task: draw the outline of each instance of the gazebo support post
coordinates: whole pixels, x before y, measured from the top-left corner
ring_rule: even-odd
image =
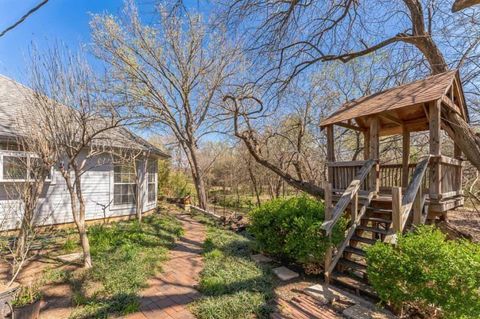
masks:
[[[402,180],[402,184],[401,184],[403,188],[406,188],[408,184],[409,174],[409,169],[408,164],[409,166],[410,146],[410,133],[404,124],[402,127],[402,149]]]
[[[441,100],[437,100],[437,101],[430,104],[429,109],[429,117],[430,143],[429,145],[430,149],[430,153],[433,157],[433,162],[430,167],[430,199],[436,200],[440,200],[441,186],[441,168],[440,164],[441,146]]]
[[[333,125],[330,125],[326,127],[327,147],[327,162],[334,162],[335,160],[334,138],[334,129]],[[329,183],[333,183],[333,169],[329,165],[328,170],[328,179]]]
[[[369,158],[377,161],[377,164],[375,166],[375,171],[371,173],[370,178],[370,187],[375,194],[378,194],[379,190],[379,162],[378,164],[379,156],[379,120],[378,116],[373,116],[370,118],[369,133]]]

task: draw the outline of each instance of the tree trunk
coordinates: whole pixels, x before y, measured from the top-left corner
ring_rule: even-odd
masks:
[[[62,174],[65,180],[70,195],[72,215],[78,231],[84,259],[84,268],[90,268],[93,266],[91,257],[90,248],[89,242],[86,229],[85,218],[85,205],[83,196],[81,190],[81,177],[79,173],[75,172],[75,177],[74,186],[71,179],[69,170],[65,170]]]
[[[89,240],[87,234],[85,222],[84,218],[83,220],[79,220],[76,224],[78,232],[79,232],[80,240],[82,248],[84,261],[84,268],[90,268],[93,266],[91,257]]]
[[[249,173],[250,180],[251,180],[256,198],[257,202],[257,206],[260,206],[261,204],[259,192],[257,184],[257,181],[253,173],[253,171],[251,166],[251,162],[250,159],[247,163],[247,169]]]
[[[197,155],[197,150],[196,146],[192,144],[193,145],[188,145],[183,149],[188,154],[186,154],[189,161],[189,164],[196,191],[199,204],[199,207],[206,210],[208,206],[207,203],[206,189],[201,170],[198,162]]]
[[[141,223],[142,221],[142,208],[141,191],[144,191],[142,187],[142,186],[146,185],[147,187],[147,195],[146,195],[148,198],[148,180],[142,184],[140,178],[140,176],[138,172],[138,166],[136,161],[134,165],[135,173],[135,180],[136,186],[135,203],[136,217],[138,222]],[[147,172],[148,160],[145,160],[144,163],[143,167],[140,165],[143,169],[143,172],[144,182],[147,175]]]

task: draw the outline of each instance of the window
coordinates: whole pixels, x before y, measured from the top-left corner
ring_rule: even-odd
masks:
[[[44,169],[42,161],[36,155],[23,152],[14,152],[10,151],[8,152],[0,152],[1,162],[1,176],[0,180],[5,182],[30,181],[34,181],[39,176],[42,169]],[[52,181],[53,168],[49,169],[46,179],[47,183]]]
[[[114,176],[113,205],[130,205],[135,203],[137,187],[136,186],[136,177],[135,173],[134,168],[130,166],[120,165],[114,165]]]
[[[148,161],[147,172],[147,186],[148,198],[148,202],[155,202],[157,198],[157,171],[156,162],[154,161]]]
[[[27,180],[27,172],[28,160],[27,156],[19,156],[3,155],[3,180]]]

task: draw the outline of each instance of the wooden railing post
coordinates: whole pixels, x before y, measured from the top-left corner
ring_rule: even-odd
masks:
[[[401,187],[393,187],[392,190],[392,226],[395,233],[401,232],[402,230],[402,213],[401,215],[402,207],[402,191]]]
[[[350,210],[351,215],[351,219],[352,223],[356,221],[358,212],[358,192],[356,192],[353,198],[352,198]]]
[[[420,187],[415,198],[413,206],[413,225],[417,226],[421,224],[422,222],[422,212],[423,204],[422,206],[423,196],[422,188],[420,185]]]
[[[324,194],[325,204],[325,221],[331,220],[332,218],[332,188],[331,183],[325,182],[324,185],[324,190],[325,196]],[[330,273],[328,270],[331,264],[332,260],[333,249],[332,247],[328,247],[325,253],[324,270],[325,284],[329,284],[330,280]],[[328,237],[331,238],[331,234],[329,234]]]

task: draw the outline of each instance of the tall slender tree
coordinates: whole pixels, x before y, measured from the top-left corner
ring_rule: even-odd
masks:
[[[116,95],[125,101],[130,107],[129,111],[143,120],[144,125],[165,129],[175,136],[178,143],[186,155],[194,182],[199,203],[202,208],[206,208],[207,202],[203,174],[198,158],[198,148],[201,137],[208,133],[215,124],[214,109],[223,88],[234,74],[232,63],[236,56],[236,51],[232,50],[222,29],[213,29],[204,21],[201,15],[184,11],[181,6],[170,9],[162,6],[158,7],[156,22],[148,25],[142,23],[136,8],[132,2],[126,2],[122,17],[115,17],[107,14],[95,15],[91,21],[92,35],[95,45],[93,53],[108,64],[113,84],[110,86]]]

